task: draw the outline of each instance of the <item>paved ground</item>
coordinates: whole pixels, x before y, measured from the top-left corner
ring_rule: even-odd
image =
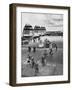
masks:
[[[25,66],[21,69],[23,69],[22,74],[23,77],[27,76],[31,76],[29,77],[34,76],[45,76],[58,75],[62,75],[63,73],[62,69],[62,65],[60,64],[55,65],[57,64],[53,64],[49,63],[49,65],[44,66],[44,67],[40,65],[39,66],[39,72],[37,73],[35,73],[35,69],[33,67],[32,69],[30,65],[23,65]]]
[[[49,55],[49,53],[46,59],[46,65],[44,66],[42,66],[41,62],[41,58],[43,54],[44,50],[45,49],[36,49],[38,50],[34,53],[35,52],[32,52],[29,54],[33,56],[35,61],[39,63],[38,66],[39,64],[39,72],[37,73],[35,73],[35,69],[31,67],[31,65],[26,63],[28,53],[28,49],[26,48],[22,48],[21,52],[22,52],[21,56],[22,54],[22,77],[23,77],[27,76],[25,77],[29,76],[31,77],[32,76],[36,76],[34,75],[41,76],[47,76],[51,75],[49,76],[54,75],[62,75],[63,73],[63,52],[62,48],[59,48],[56,53],[52,56]],[[50,51],[48,50],[47,50],[48,52]]]

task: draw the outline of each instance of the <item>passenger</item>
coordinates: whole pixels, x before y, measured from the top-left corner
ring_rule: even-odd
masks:
[[[36,47],[33,47],[33,51],[35,54],[36,50]]]
[[[41,60],[42,66],[45,66],[45,57],[43,55]]]
[[[32,68],[34,68],[35,62],[34,63],[34,59],[33,56],[31,60]]]
[[[32,56],[28,54],[28,56],[27,56],[30,61]]]
[[[49,54],[52,55],[53,55],[52,44],[50,44],[49,49]]]
[[[57,44],[56,46],[56,52],[57,50]]]
[[[35,63],[35,75],[36,77],[39,72],[39,67],[37,63]]]
[[[28,50],[28,52],[31,52],[31,47],[29,45]]]
[[[50,50],[49,54],[52,55],[53,55],[53,51],[51,47]]]

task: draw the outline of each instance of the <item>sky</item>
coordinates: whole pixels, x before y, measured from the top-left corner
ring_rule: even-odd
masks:
[[[58,14],[46,13],[23,13],[21,14],[22,20],[22,31],[23,29],[25,25],[25,24],[29,24],[33,26],[34,27],[36,25],[42,26],[46,27],[46,30],[49,31],[63,31],[63,15],[62,14]]]

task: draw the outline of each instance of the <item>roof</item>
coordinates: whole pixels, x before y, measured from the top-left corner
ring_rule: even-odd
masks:
[[[41,27],[36,25],[34,28],[34,30],[46,30],[46,28],[42,26]]]
[[[30,24],[26,24],[24,27],[24,30],[33,30],[33,28]]]

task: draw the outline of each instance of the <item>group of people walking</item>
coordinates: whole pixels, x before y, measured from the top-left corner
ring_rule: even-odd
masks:
[[[39,71],[39,67],[38,63],[34,60],[34,57],[28,54],[27,59],[28,57],[28,63],[30,63],[31,67],[31,68],[35,70],[35,77],[37,75]]]
[[[35,70],[35,75],[36,77],[39,72],[39,64],[31,54],[31,52],[35,53],[37,51],[37,47],[33,46],[35,47],[30,47],[29,45],[28,49],[28,53],[30,54],[27,55],[28,61],[29,65],[30,63],[31,68]],[[49,48],[49,54],[46,49],[43,51],[43,55],[41,57],[39,61],[40,63],[43,67],[46,66],[47,59],[48,55],[52,55],[51,56],[53,55],[53,50],[52,45],[55,49],[56,47],[56,52],[57,50],[57,46],[54,42],[53,44],[49,43],[49,41],[45,41],[48,43],[46,44],[47,46],[45,47]],[[48,46],[48,44],[49,44],[49,45]]]
[[[33,56],[29,54],[27,55],[28,63],[30,64],[31,68],[35,70],[35,77],[39,72],[39,63],[43,66],[43,67],[46,66],[46,62],[47,52],[45,49],[43,56],[42,54],[40,61],[39,59],[39,62],[38,64],[38,61],[35,60]]]

